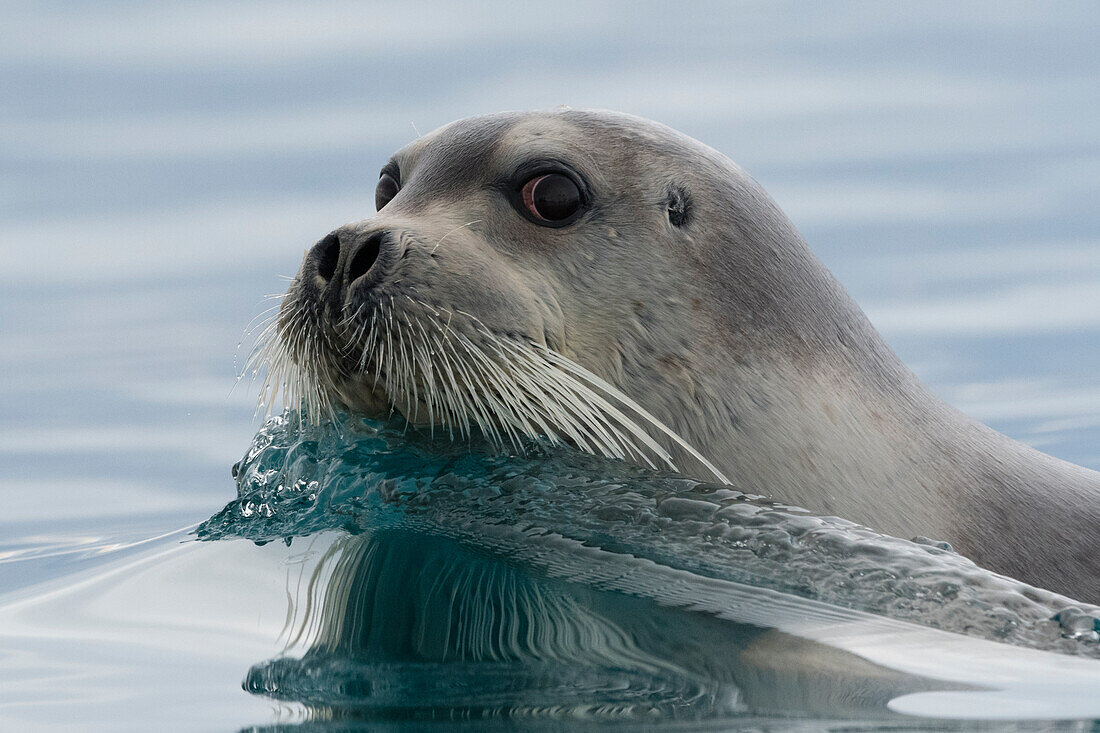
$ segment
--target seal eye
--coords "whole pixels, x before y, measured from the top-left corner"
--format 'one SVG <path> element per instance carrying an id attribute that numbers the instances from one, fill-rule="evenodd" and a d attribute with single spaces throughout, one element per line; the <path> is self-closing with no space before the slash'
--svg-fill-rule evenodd
<path id="1" fill-rule="evenodd" d="M 388 173 L 383 173 L 380 178 L 376 188 L 376 210 L 380 210 L 394 198 L 399 191 L 399 186 L 396 180 Z"/>
<path id="2" fill-rule="evenodd" d="M 537 223 L 545 223 L 551 225 L 559 225 L 567 223 L 580 211 L 583 201 L 581 192 L 577 185 L 570 177 L 560 173 L 546 173 L 535 176 L 525 183 L 521 191 L 522 204 Z"/>

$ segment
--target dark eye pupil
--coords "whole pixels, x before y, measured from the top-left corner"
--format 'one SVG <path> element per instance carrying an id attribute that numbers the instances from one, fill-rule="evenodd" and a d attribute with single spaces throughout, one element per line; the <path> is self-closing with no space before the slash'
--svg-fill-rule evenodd
<path id="1" fill-rule="evenodd" d="M 581 203 L 580 192 L 574 182 L 567 176 L 561 174 L 552 173 L 543 176 L 535 182 L 531 195 L 533 207 L 538 215 L 549 221 L 560 221 L 566 219 L 576 212 Z"/>
<path id="2" fill-rule="evenodd" d="M 394 178 L 388 174 L 383 174 L 378 183 L 376 189 L 376 210 L 380 210 L 396 196 L 399 190 L 399 186 Z"/>

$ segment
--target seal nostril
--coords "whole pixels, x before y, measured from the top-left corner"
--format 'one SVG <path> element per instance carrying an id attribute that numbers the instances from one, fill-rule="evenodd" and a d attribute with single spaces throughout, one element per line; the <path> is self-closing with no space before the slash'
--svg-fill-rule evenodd
<path id="1" fill-rule="evenodd" d="M 317 268 L 319 276 L 328 282 L 334 275 L 339 257 L 339 239 L 335 233 L 330 233 L 316 245 L 316 249 L 318 260 Z"/>
<path id="2" fill-rule="evenodd" d="M 355 253 L 348 267 L 347 276 L 347 281 L 349 285 L 368 272 L 378 258 L 381 243 L 384 235 L 380 233 L 375 233 Z"/>

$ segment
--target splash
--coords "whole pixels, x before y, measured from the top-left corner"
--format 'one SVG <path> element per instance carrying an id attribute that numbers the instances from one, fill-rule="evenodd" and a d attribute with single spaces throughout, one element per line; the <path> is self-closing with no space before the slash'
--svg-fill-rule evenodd
<path id="1" fill-rule="evenodd" d="M 407 527 L 513 561 L 523 555 L 515 547 L 536 548 L 551 538 L 684 573 L 689 577 L 733 582 L 961 634 L 1038 649 L 1100 658 L 1095 631 L 1100 610 L 981 569 L 940 542 L 892 538 L 836 517 L 822 517 L 725 486 L 704 483 L 562 448 L 528 444 L 520 456 L 501 455 L 490 443 L 458 446 L 419 433 L 402 422 L 378 423 L 346 416 L 331 424 L 310 425 L 291 411 L 267 421 L 234 471 L 239 496 L 197 530 L 202 539 L 241 537 L 260 542 L 291 539 L 334 529 L 359 534 L 387 527 Z M 572 577 L 567 558 L 553 572 L 587 585 L 585 577 Z M 634 594 L 647 596 L 646 577 L 639 571 Z"/>

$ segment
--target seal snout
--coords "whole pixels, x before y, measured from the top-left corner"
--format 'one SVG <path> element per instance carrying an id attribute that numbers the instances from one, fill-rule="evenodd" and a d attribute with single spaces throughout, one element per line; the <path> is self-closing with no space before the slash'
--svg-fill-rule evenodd
<path id="1" fill-rule="evenodd" d="M 385 254 L 395 246 L 396 238 L 387 230 L 362 233 L 346 229 L 338 229 L 325 236 L 307 253 L 304 268 L 307 273 L 311 270 L 318 280 L 318 287 L 335 295 L 348 291 L 354 285 L 360 282 L 369 282 L 373 286 L 381 280 L 379 258 L 384 259 Z"/>

